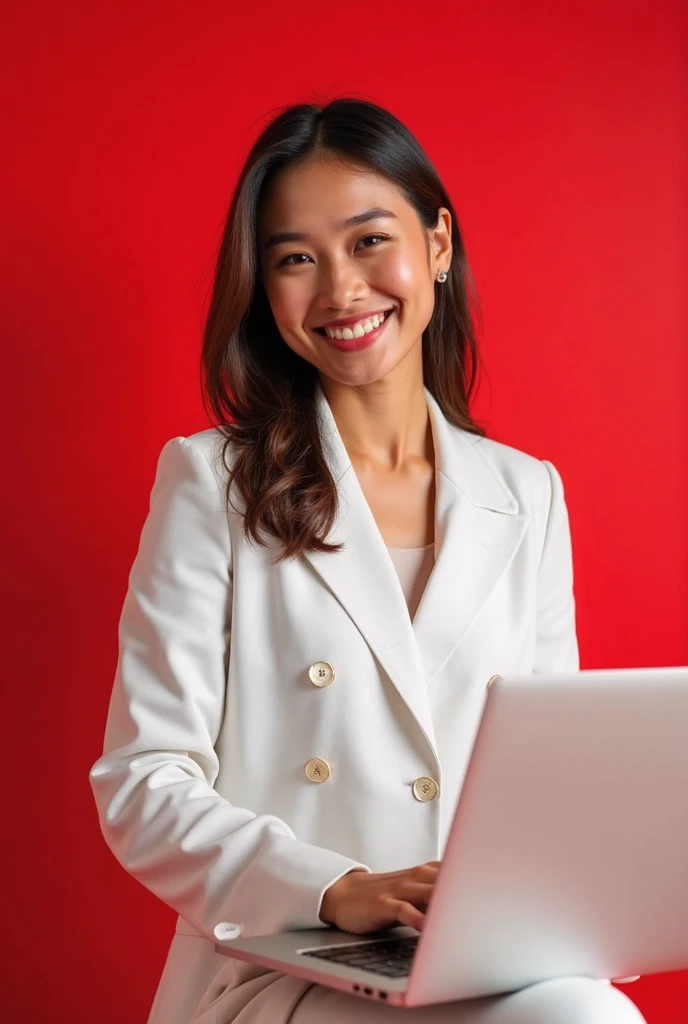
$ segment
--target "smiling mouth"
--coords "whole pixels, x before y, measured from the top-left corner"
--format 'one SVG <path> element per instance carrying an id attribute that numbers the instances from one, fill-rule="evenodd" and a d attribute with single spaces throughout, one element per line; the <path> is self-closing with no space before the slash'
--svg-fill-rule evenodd
<path id="1" fill-rule="evenodd" d="M 378 329 L 394 311 L 393 307 L 380 314 L 363 318 L 352 323 L 330 327 L 313 328 L 315 332 L 332 340 L 351 340 L 363 337 Z"/>

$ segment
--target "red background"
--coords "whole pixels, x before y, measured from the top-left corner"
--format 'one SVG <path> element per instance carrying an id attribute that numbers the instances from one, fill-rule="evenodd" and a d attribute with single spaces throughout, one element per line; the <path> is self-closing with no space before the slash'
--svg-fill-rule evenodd
<path id="1" fill-rule="evenodd" d="M 417 134 L 456 201 L 484 308 L 486 377 L 475 409 L 492 436 L 555 462 L 564 477 L 573 532 L 582 667 L 688 664 L 688 378 L 687 241 L 688 8 L 682 0 L 595 0 L 412 4 L 404 11 L 397 0 L 245 4 L 140 0 L 116 3 L 18 1 L 4 5 L 2 67 L 7 147 L 1 174 L 7 234 L 0 281 L 4 373 L 2 472 L 5 489 L 3 779 L 6 869 L 12 927 L 5 932 L 2 1005 L 14 1024 L 24 1021 L 144 1022 L 171 933 L 174 915 L 118 867 L 100 837 L 86 773 L 98 755 L 115 664 L 117 622 L 161 447 L 168 438 L 206 427 L 197 385 L 200 330 L 221 225 L 243 155 L 271 110 L 284 103 L 354 93 L 388 106 Z M 688 972 L 644 979 L 626 989 L 652 1023 L 688 1020 Z"/>

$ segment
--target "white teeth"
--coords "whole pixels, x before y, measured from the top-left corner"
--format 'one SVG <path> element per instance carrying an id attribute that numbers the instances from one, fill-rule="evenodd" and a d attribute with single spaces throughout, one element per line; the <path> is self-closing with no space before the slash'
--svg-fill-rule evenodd
<path id="1" fill-rule="evenodd" d="M 377 314 L 348 327 L 342 329 L 325 327 L 325 330 L 328 337 L 340 340 L 350 340 L 364 336 L 377 328 L 384 320 L 386 316 Z"/>

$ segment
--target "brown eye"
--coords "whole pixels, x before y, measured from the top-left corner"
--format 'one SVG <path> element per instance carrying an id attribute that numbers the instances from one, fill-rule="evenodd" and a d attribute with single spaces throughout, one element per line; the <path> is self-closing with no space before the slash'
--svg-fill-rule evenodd
<path id="1" fill-rule="evenodd" d="M 284 257 L 278 262 L 277 266 L 292 266 L 302 264 L 298 257 L 302 257 L 305 259 L 309 259 L 310 257 L 303 253 L 297 253 L 295 254 L 290 254 Z M 299 262 L 290 262 L 293 260 L 297 260 Z"/>
<path id="2" fill-rule="evenodd" d="M 389 236 L 380 234 L 376 234 L 364 236 L 361 240 L 361 242 L 370 243 L 374 242 L 375 240 L 382 241 L 387 240 Z M 364 248 L 373 247 L 370 245 L 366 244 Z"/>

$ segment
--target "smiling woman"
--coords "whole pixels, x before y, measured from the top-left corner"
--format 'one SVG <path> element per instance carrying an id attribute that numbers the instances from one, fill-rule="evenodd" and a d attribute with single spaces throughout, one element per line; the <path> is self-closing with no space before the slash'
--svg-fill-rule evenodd
<path id="1" fill-rule="evenodd" d="M 336 516 L 336 490 L 324 463 L 315 410 L 316 389 L 321 386 L 333 406 L 351 399 L 353 389 L 378 387 L 380 381 L 403 381 L 409 414 L 428 419 L 417 382 L 424 381 L 450 422 L 479 436 L 485 432 L 470 416 L 468 405 L 476 381 L 478 357 L 473 318 L 478 312 L 477 295 L 452 202 L 424 152 L 402 122 L 375 104 L 340 98 L 323 108 L 302 104 L 287 109 L 270 124 L 251 150 L 235 192 L 217 262 L 216 283 L 206 324 L 203 355 L 207 401 L 212 415 L 221 422 L 234 455 L 227 493 L 235 485 L 245 501 L 246 532 L 257 540 L 271 535 L 282 542 L 280 557 L 291 558 L 307 550 L 332 550 L 326 539 Z M 427 507 L 432 501 L 432 480 L 427 480 L 432 438 L 427 437 L 415 465 Z M 366 449 L 353 436 L 360 416 L 346 414 L 341 405 L 338 420 L 354 452 Z M 404 536 L 399 547 L 433 538 L 428 524 Z M 364 484 L 368 465 L 364 456 L 358 466 Z M 401 540 L 393 526 L 388 536 Z"/>
<path id="2" fill-rule="evenodd" d="M 562 481 L 553 464 L 487 438 L 468 410 L 478 362 L 472 318 L 478 306 L 455 211 L 433 167 L 409 131 L 389 111 L 351 98 L 321 106 L 297 105 L 278 114 L 252 148 L 236 188 L 220 249 L 203 344 L 204 395 L 215 426 L 164 445 L 120 621 L 120 651 L 102 756 L 90 772 L 103 833 L 122 865 L 180 914 L 148 1024 L 346 1024 L 350 1022 L 464 1024 L 638 1024 L 641 1015 L 623 994 L 590 978 L 559 978 L 510 994 L 407 1010 L 378 1001 L 391 995 L 352 963 L 318 971 L 275 954 L 252 964 L 228 953 L 235 939 L 327 927 L 364 936 L 398 924 L 422 930 L 481 716 L 487 679 L 498 673 L 575 671 L 578 667 L 571 541 Z M 396 985 L 406 971 L 393 948 Z"/>

